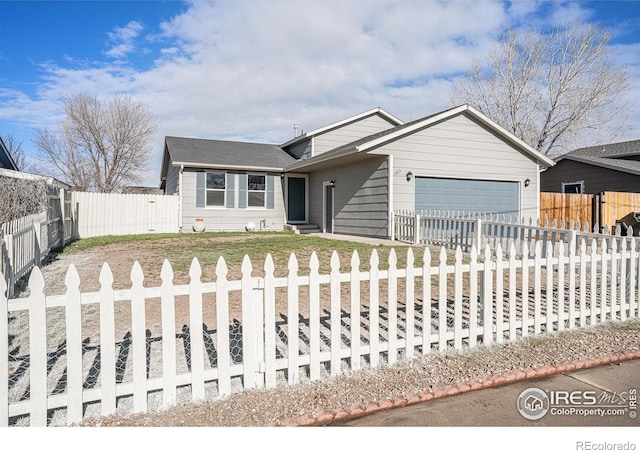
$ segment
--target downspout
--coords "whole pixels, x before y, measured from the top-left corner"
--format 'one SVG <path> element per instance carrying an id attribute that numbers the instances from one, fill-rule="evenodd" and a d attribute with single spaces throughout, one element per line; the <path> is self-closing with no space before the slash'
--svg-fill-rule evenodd
<path id="1" fill-rule="evenodd" d="M 180 165 L 179 174 L 179 185 L 178 189 L 179 195 L 179 228 L 180 232 L 182 231 L 183 227 L 183 175 L 184 165 L 182 164 Z"/>
<path id="2" fill-rule="evenodd" d="M 394 228 L 393 193 L 393 178 L 394 170 L 393 159 L 393 155 L 388 155 L 388 236 L 390 240 L 395 240 L 394 232 Z"/>

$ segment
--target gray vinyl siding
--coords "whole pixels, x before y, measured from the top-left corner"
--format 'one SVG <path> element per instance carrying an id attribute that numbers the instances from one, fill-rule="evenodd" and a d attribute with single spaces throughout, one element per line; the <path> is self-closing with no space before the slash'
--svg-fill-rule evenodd
<path id="1" fill-rule="evenodd" d="M 530 158 L 464 115 L 459 115 L 442 122 L 371 151 L 371 153 L 388 154 L 393 155 L 393 210 L 413 210 L 415 205 L 415 177 L 437 177 L 454 179 L 475 180 L 520 181 L 520 217 L 538 219 L 538 164 Z M 523 182 L 528 178 L 531 185 L 525 188 Z M 410 170 L 414 176 L 407 181 L 407 174 Z"/>
<path id="2" fill-rule="evenodd" d="M 296 144 L 295 144 L 285 150 L 290 154 L 290 155 L 297 159 L 306 159 L 311 157 L 311 153 L 312 143 L 311 139 L 306 139 Z"/>
<path id="3" fill-rule="evenodd" d="M 388 237 L 388 185 L 387 158 L 383 157 L 365 158 L 356 164 L 346 165 L 314 172 L 309 175 L 309 221 L 322 227 L 323 221 L 323 183 L 335 179 L 334 198 L 334 233 L 383 237 Z"/>
<path id="4" fill-rule="evenodd" d="M 560 160 L 554 167 L 552 167 L 546 170 L 541 173 L 541 190 L 544 192 L 562 192 L 562 183 L 570 183 L 578 181 L 584 181 L 585 194 L 593 194 L 604 191 L 633 192 L 640 192 L 640 176 L 569 160 Z"/>
<path id="5" fill-rule="evenodd" d="M 247 223 L 252 222 L 256 224 L 256 230 L 260 230 L 261 222 L 263 230 L 284 230 L 285 214 L 281 180 L 279 174 L 272 174 L 274 182 L 273 209 L 263 208 L 240 208 L 239 194 L 240 196 L 239 181 L 241 177 L 237 174 L 233 178 L 235 184 L 234 189 L 235 203 L 233 208 L 227 207 L 196 207 L 196 170 L 184 168 L 182 184 L 183 191 L 182 196 L 183 232 L 191 232 L 193 223 L 196 218 L 204 218 L 206 231 L 244 231 Z"/>
<path id="6" fill-rule="evenodd" d="M 169 163 L 165 185 L 165 195 L 172 195 L 178 192 L 179 188 L 178 183 L 179 185 L 179 168 L 170 164 Z"/>
<path id="7" fill-rule="evenodd" d="M 316 156 L 341 146 L 373 134 L 386 130 L 395 126 L 376 114 L 361 119 L 333 130 L 328 131 L 314 137 L 313 150 L 313 155 Z"/>

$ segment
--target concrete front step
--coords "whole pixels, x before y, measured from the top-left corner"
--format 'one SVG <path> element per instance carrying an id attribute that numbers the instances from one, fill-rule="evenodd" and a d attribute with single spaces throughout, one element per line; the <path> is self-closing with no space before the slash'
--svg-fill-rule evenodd
<path id="1" fill-rule="evenodd" d="M 312 224 L 286 224 L 285 229 L 289 230 L 293 230 L 297 234 L 303 234 L 318 233 L 321 231 L 318 225 Z"/>

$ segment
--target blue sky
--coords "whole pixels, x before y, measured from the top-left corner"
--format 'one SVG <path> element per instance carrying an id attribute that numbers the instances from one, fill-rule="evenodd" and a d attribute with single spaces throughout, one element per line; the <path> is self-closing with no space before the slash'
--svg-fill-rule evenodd
<path id="1" fill-rule="evenodd" d="M 630 117 L 640 118 L 640 1 L 521 1 L 507 2 L 487 0 L 347 1 L 242 0 L 228 1 L 0 1 L 0 136 L 14 135 L 28 156 L 37 156 L 31 141 L 36 128 L 54 128 L 59 118 L 60 98 L 78 92 L 106 98 L 122 92 L 150 105 L 159 127 L 153 142 L 154 155 L 146 170 L 145 185 L 158 185 L 163 138 L 167 135 L 233 139 L 280 143 L 292 138 L 294 123 L 307 131 L 378 106 L 404 120 L 410 120 L 451 107 L 448 94 L 451 80 L 468 70 L 472 57 L 483 59 L 500 34 L 510 27 L 540 29 L 574 20 L 599 22 L 612 30 L 611 50 L 616 61 L 627 66 L 632 82 Z M 640 139 L 640 122 L 626 137 Z"/>

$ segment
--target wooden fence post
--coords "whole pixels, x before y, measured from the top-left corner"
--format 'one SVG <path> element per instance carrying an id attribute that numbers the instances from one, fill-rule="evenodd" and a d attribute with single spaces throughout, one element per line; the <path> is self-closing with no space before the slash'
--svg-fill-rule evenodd
<path id="1" fill-rule="evenodd" d="M 420 215 L 416 214 L 414 218 L 414 243 L 419 246 L 421 239 L 421 222 Z"/>

